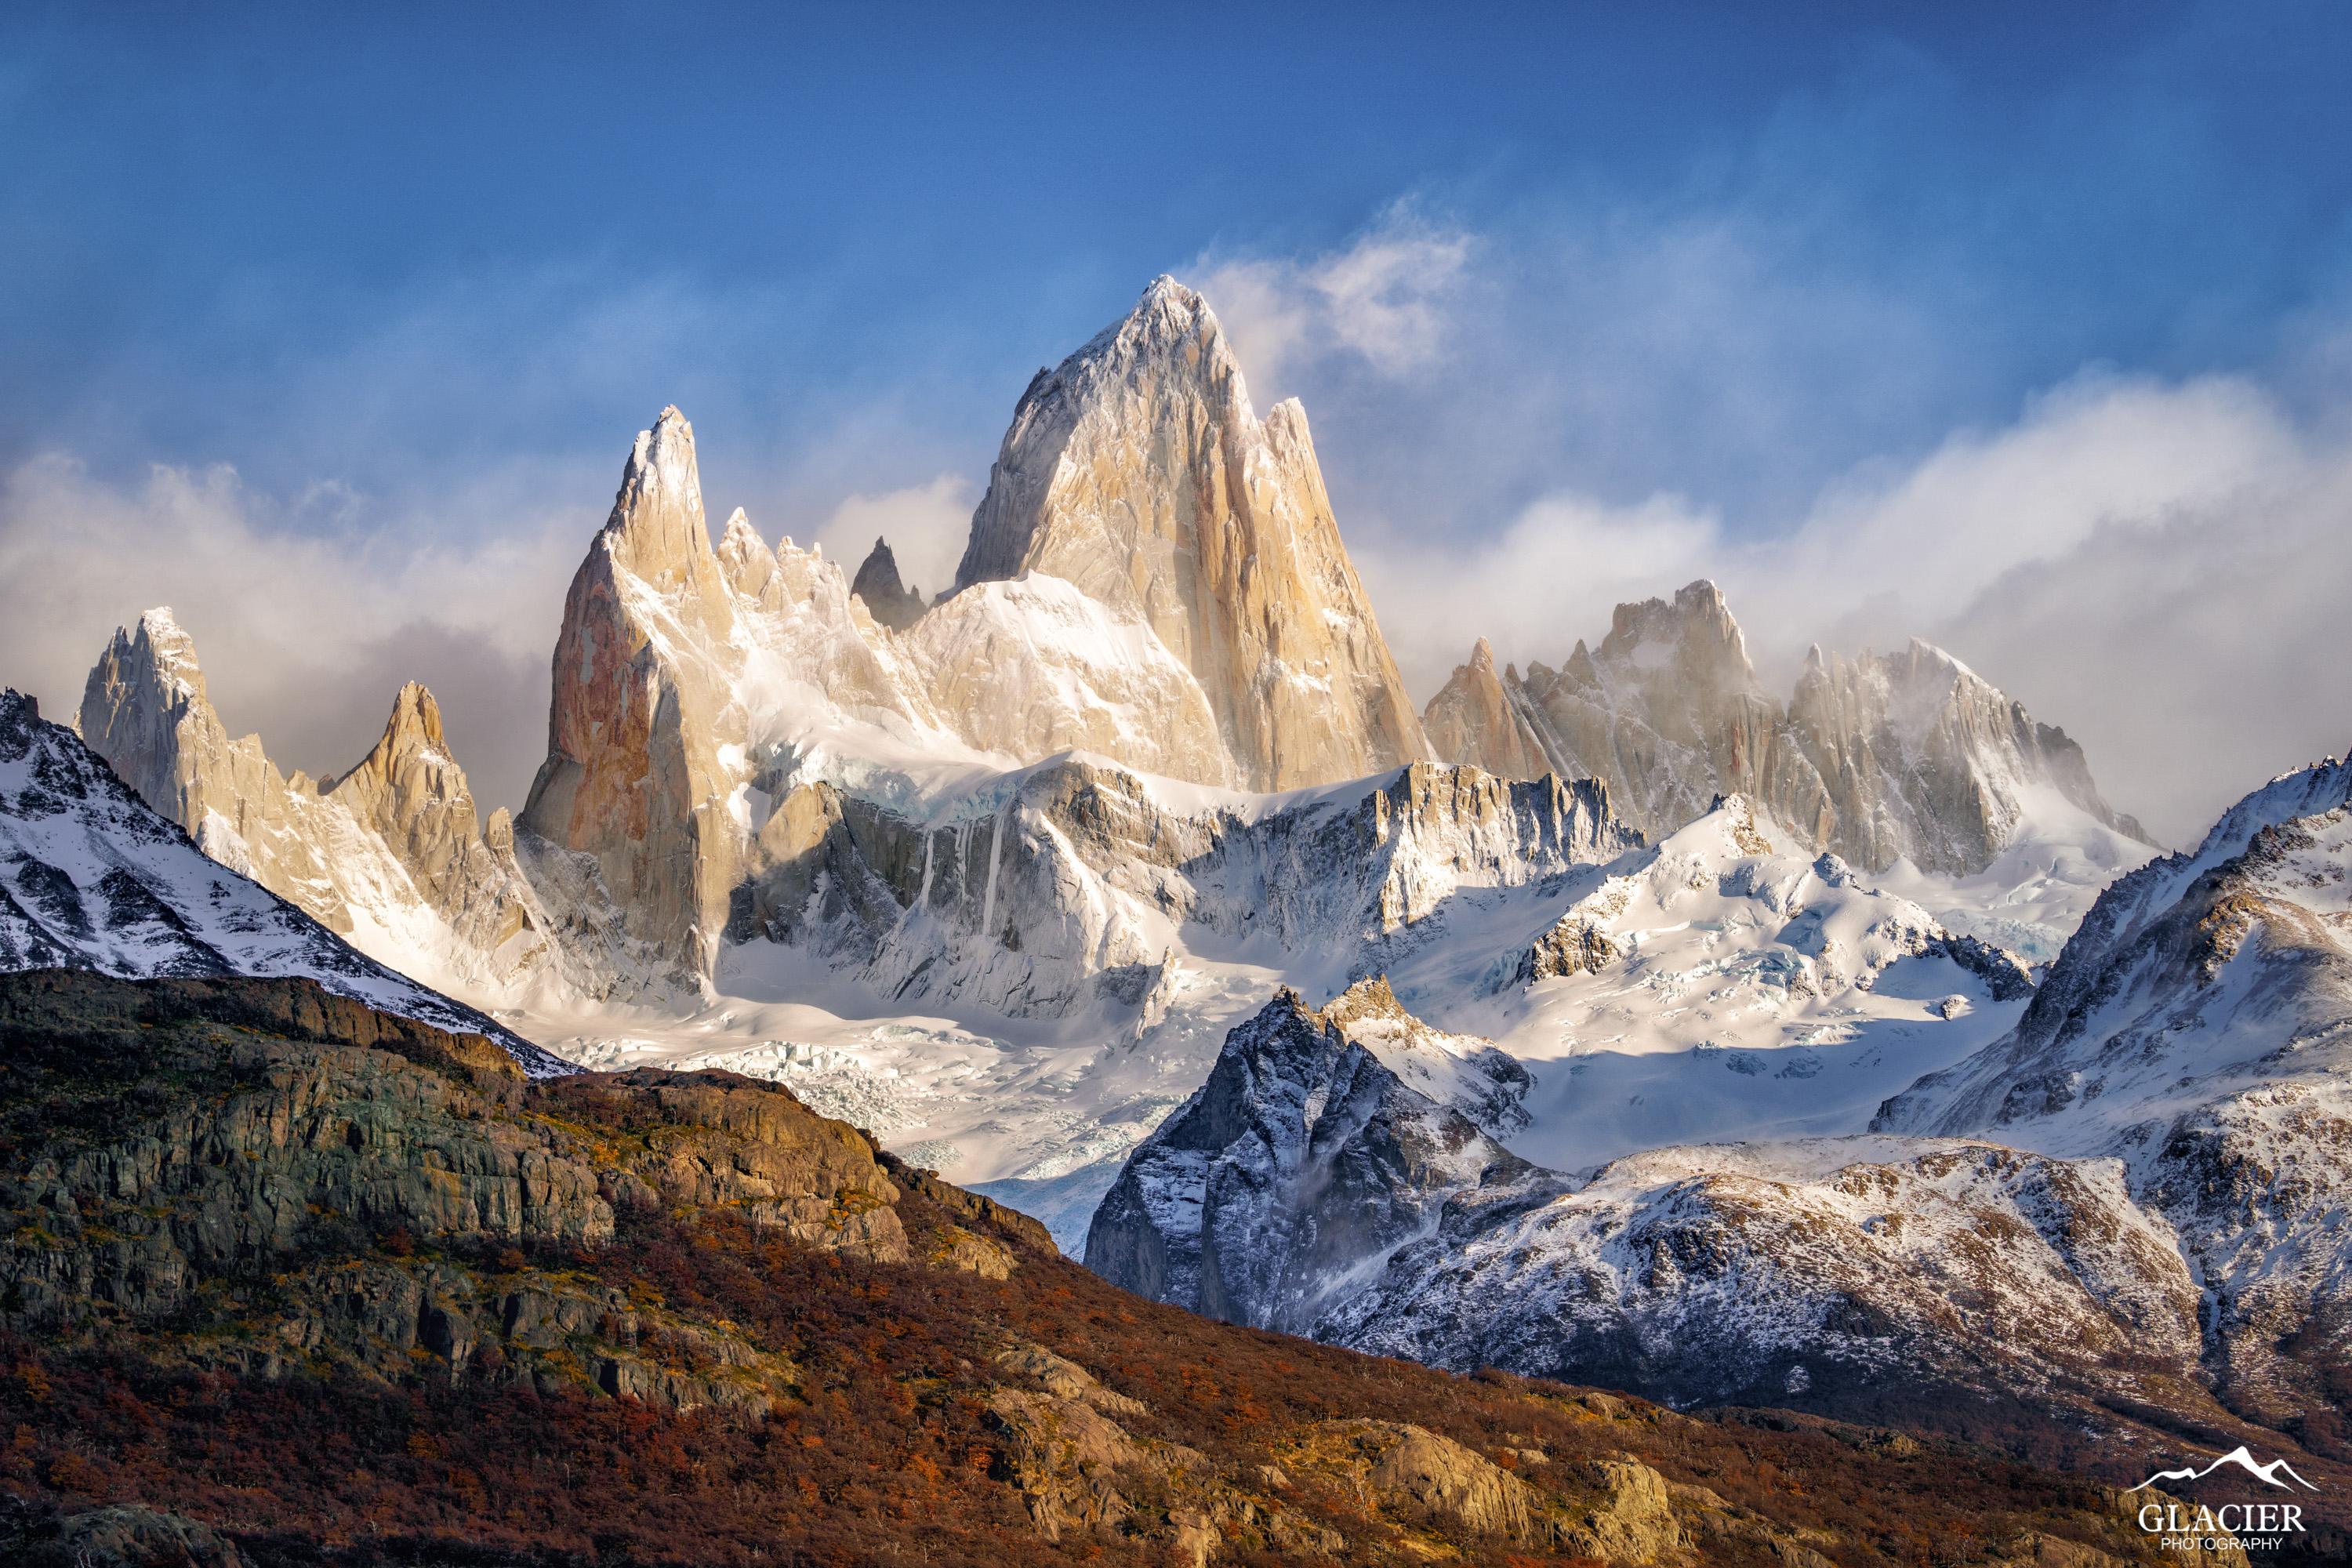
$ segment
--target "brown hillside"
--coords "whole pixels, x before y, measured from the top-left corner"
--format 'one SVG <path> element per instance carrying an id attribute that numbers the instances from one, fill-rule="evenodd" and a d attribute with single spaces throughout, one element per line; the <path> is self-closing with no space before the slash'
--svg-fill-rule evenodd
<path id="1" fill-rule="evenodd" d="M 1636 1401 L 1496 1375 L 1468 1379 L 1216 1323 L 1125 1294 L 1057 1256 L 1035 1223 L 905 1166 L 776 1087 L 720 1073 L 595 1075 L 530 1084 L 488 1043 L 381 1016 L 301 982 L 113 980 L 50 971 L 0 978 L 0 1559 L 30 1563 L 491 1564 L 1672 1563 L 1781 1565 L 2154 1561 L 2108 1490 L 1965 1447 L 1804 1418 L 1692 1419 Z"/>

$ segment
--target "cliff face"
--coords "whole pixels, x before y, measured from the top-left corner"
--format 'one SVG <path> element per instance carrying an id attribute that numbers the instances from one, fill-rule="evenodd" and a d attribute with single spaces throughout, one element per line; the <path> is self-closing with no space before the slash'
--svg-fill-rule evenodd
<path id="1" fill-rule="evenodd" d="M 1202 685 L 1244 784 L 1276 791 L 1359 776 L 1426 755 L 1421 729 L 1337 529 L 1302 408 L 1286 401 L 1260 421 L 1251 405 L 1240 368 L 1213 315 L 1198 295 L 1165 277 L 1153 282 L 1131 313 L 1027 388 L 1005 437 L 955 581 L 957 589 L 1033 572 L 1059 577 L 1113 610 L 1135 614 Z M 1208 778 L 1198 764 L 1181 776 Z"/>
<path id="2" fill-rule="evenodd" d="M 740 755 L 742 723 L 733 688 L 741 660 L 735 638 L 735 598 L 708 532 L 690 426 L 674 407 L 637 439 L 609 519 L 572 582 L 554 658 L 549 749 L 522 816 L 523 826 L 558 848 L 593 857 L 604 887 L 631 933 L 648 944 L 682 984 L 708 973 L 724 920 L 740 837 L 727 810 L 735 778 L 720 750 L 732 742 Z"/>
<path id="3" fill-rule="evenodd" d="M 1517 778 L 1551 771 L 1607 780 L 1620 814 L 1653 837 L 1671 832 L 1704 813 L 1718 795 L 1747 795 L 1811 845 L 1874 872 L 1904 860 L 1932 875 L 1981 872 L 2042 815 L 2071 812 L 2127 840 L 2145 840 L 2137 823 L 2114 812 L 2098 794 L 2081 748 L 2061 731 L 2034 722 L 2021 707 L 1943 651 L 1917 640 L 1897 654 L 1849 658 L 1813 652 L 1788 704 L 1767 695 L 1757 679 L 1740 631 L 1714 584 L 1699 581 L 1664 599 L 1618 605 L 1609 634 L 1594 650 L 1579 642 L 1564 666 L 1496 671 L 1484 640 L 1430 704 L 1423 721 L 1440 754 Z"/>
<path id="4" fill-rule="evenodd" d="M 751 875 L 738 894 L 730 935 L 810 949 L 900 1002 L 976 1002 L 1015 1016 L 1056 1016 L 1104 1001 L 1132 1008 L 1163 979 L 1171 933 L 1192 930 L 1215 940 L 1263 940 L 1295 954 L 1350 955 L 1371 966 L 1386 946 L 1413 942 L 1417 927 L 1460 889 L 1526 886 L 1631 848 L 1638 840 L 1610 815 L 1606 793 L 1592 783 L 1505 782 L 1471 769 L 1418 765 L 1257 816 L 1210 805 L 1178 806 L 1128 771 L 1067 758 L 992 784 L 972 810 L 945 823 L 916 818 L 821 782 L 798 787 L 781 803 L 757 838 Z"/>

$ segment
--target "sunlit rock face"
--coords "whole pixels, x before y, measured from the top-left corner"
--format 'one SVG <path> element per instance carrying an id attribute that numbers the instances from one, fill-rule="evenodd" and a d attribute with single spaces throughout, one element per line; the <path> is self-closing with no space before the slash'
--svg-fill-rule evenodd
<path id="1" fill-rule="evenodd" d="M 1003 442 L 955 580 L 958 590 L 1034 572 L 1064 579 L 1088 597 L 1140 620 L 1199 681 L 1215 715 L 1235 774 L 1247 788 L 1286 789 L 1362 775 L 1426 754 L 1420 725 L 1339 534 L 1302 407 L 1286 401 L 1261 420 L 1251 406 L 1241 370 L 1213 315 L 1198 294 L 1164 277 L 1149 288 L 1132 312 L 1028 387 Z M 1181 775 L 1210 783 L 1224 771 L 1203 757 Z"/>
<path id="2" fill-rule="evenodd" d="M 681 976 L 707 973 L 723 923 L 740 837 L 727 814 L 732 784 L 719 750 L 741 731 L 740 717 L 730 714 L 741 658 L 735 640 L 736 598 L 709 536 L 690 425 L 671 407 L 637 439 L 612 512 L 571 584 L 554 658 L 549 756 L 538 774 L 521 820 L 531 832 L 562 849 L 594 856 L 605 887 L 635 934 L 655 944 Z"/>
<path id="3" fill-rule="evenodd" d="M 1496 668 L 1484 640 L 1429 705 L 1423 722 L 1439 754 L 1517 778 L 1550 771 L 1606 779 L 1619 814 L 1654 837 L 1696 818 L 1721 795 L 1747 795 L 1811 845 L 1875 872 L 1904 859 L 1926 873 L 1969 874 L 1985 869 L 2037 817 L 2076 816 L 2130 841 L 2146 838 L 2136 821 L 2113 812 L 2097 792 L 2081 747 L 1943 651 L 1917 639 L 1897 653 L 1845 658 L 1811 650 L 1792 698 L 1784 707 L 1758 682 L 1741 632 L 1714 584 L 1698 581 L 1665 599 L 1620 605 L 1597 649 L 1579 642 L 1564 666 Z"/>
<path id="4" fill-rule="evenodd" d="M 593 980 L 547 939 L 550 921 L 517 861 L 510 817 L 502 808 L 482 823 L 462 769 L 449 752 L 433 694 L 413 682 L 397 693 L 382 738 L 357 767 L 323 784 L 278 772 L 255 735 L 232 741 L 209 700 L 194 645 L 165 608 L 117 633 L 89 677 L 78 722 L 87 742 L 152 807 L 183 826 L 207 854 L 280 896 L 365 951 L 433 984 L 509 996 L 542 984 L 593 988 Z"/>

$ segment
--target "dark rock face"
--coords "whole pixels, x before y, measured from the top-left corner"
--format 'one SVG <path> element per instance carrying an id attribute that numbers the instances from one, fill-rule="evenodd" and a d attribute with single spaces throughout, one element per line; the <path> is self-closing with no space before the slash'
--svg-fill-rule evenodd
<path id="1" fill-rule="evenodd" d="M 851 593 L 863 602 L 877 623 L 902 632 L 920 617 L 926 606 L 919 589 L 902 584 L 895 556 L 884 538 L 877 537 L 871 551 L 859 567 L 851 584 Z"/>
<path id="2" fill-rule="evenodd" d="M 862 1133 L 809 1112 L 784 1089 L 720 1073 L 588 1075 L 534 1088 L 509 1057 L 488 1041 L 378 1013 L 305 982 L 181 979 L 136 984 L 51 970 L 0 977 L 0 1134 L 16 1155 L 0 1173 L 0 1201 L 13 1233 L 0 1247 L 0 1315 L 11 1328 L 69 1339 L 120 1325 L 152 1330 L 242 1306 L 241 1331 L 195 1331 L 172 1342 L 186 1361 L 271 1378 L 317 1362 L 375 1378 L 403 1377 L 421 1354 L 456 1376 L 489 1375 L 538 1386 L 581 1383 L 666 1407 L 757 1411 L 793 1383 L 792 1366 L 727 1331 L 520 1262 L 463 1262 L 466 1249 L 599 1247 L 614 1240 L 617 1210 L 720 1212 L 808 1246 L 886 1262 L 908 1256 L 895 1185 Z"/>
<path id="3" fill-rule="evenodd" d="M 1367 983 L 1318 1013 L 1287 989 L 1230 1035 L 1204 1087 L 1136 1151 L 1095 1215 L 1086 1245 L 1087 1267 L 1128 1289 L 1229 1321 L 1303 1332 L 1314 1324 L 1334 1290 L 1364 1268 L 1433 1228 L 1444 1204 L 1464 1184 L 1505 1188 L 1542 1174 L 1495 1142 L 1461 1110 L 1414 1091 L 1349 1032 L 1358 992 L 1388 993 L 1385 981 Z"/>

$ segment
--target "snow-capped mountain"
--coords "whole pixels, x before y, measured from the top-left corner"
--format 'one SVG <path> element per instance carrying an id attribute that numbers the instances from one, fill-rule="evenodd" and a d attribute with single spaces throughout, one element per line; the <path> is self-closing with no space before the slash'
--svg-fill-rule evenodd
<path id="1" fill-rule="evenodd" d="M 1940 1396 L 1955 1410 L 2074 1408 L 2095 1422 L 2189 1421 L 2214 1433 L 2263 1429 L 2330 1444 L 2347 1311 L 2352 1069 L 2352 765 L 2331 761 L 2271 784 L 2226 815 L 2198 849 L 2126 875 L 2103 897 L 2036 993 L 2014 963 L 1841 866 L 1769 853 L 1785 829 L 1736 801 L 1659 845 L 1567 879 L 1566 906 L 1502 974 L 1502 997 L 1575 996 L 1567 1033 L 1586 1039 L 1602 1018 L 1658 1032 L 1695 996 L 1736 1028 L 1762 995 L 1844 985 L 1858 1002 L 1919 993 L 1902 973 L 1936 969 L 1978 987 L 1927 1013 L 1992 1016 L 1997 1037 L 1927 1073 L 1870 1117 L 1838 1080 L 1862 1062 L 1749 1049 L 1738 1106 L 1712 1105 L 1691 1065 L 1708 1052 L 1638 1051 L 1668 1069 L 1643 1087 L 1721 1142 L 1684 1142 L 1571 1053 L 1567 1068 L 1533 1058 L 1527 1127 L 1494 1129 L 1456 1160 L 1380 1164 L 1318 1129 L 1336 1055 L 1276 1010 L 1234 1035 L 1208 1086 L 1134 1153 L 1095 1219 L 1087 1257 L 1120 1281 L 1208 1310 L 1441 1364 L 1601 1381 L 1678 1402 L 1790 1403 L 1860 1415 L 1916 1415 Z M 1444 1124 L 1442 1106 L 1390 1075 L 1377 1095 L 1389 1124 Z M 1376 1202 L 1317 1165 L 1324 1148 L 1382 1176 Z M 1597 1121 L 1626 1143 L 1595 1170 L 1569 1172 Z M 1223 1252 L 1250 1257 L 1256 1292 L 1209 1288 Z M 1779 1095 L 1783 1070 L 1801 1061 L 1818 1106 Z M 1456 1003 L 1446 1026 L 1479 1014 Z"/>
<path id="2" fill-rule="evenodd" d="M 1036 1208 L 1073 1247 L 1128 1156 L 1212 1074 L 1227 1037 L 1282 986 L 1322 997 L 1383 973 L 1412 1012 L 1361 1011 L 1345 1030 L 1396 1080 L 1536 1166 L 1578 1172 L 1664 1143 L 1852 1133 L 1889 1094 L 1978 1050 L 2018 1021 L 2028 976 L 2003 948 L 2047 958 L 2106 877 L 2147 856 L 2092 791 L 2079 755 L 1943 655 L 1818 665 L 1787 708 L 1759 692 L 1737 626 L 1709 587 L 1624 609 L 1599 650 L 1524 680 L 1481 654 L 1429 710 L 1428 730 L 1467 763 L 1434 763 L 1338 532 L 1302 412 L 1287 403 L 1258 417 L 1223 332 L 1200 297 L 1163 279 L 1128 313 L 1024 394 L 950 592 L 926 604 L 880 540 L 856 573 L 732 511 L 714 539 L 691 426 L 672 407 L 638 436 L 568 594 L 553 662 L 549 752 L 520 817 L 480 820 L 425 692 L 404 690 L 374 752 L 326 784 L 278 773 L 254 738 L 231 742 L 207 702 L 193 645 L 161 614 L 121 634 L 92 673 L 83 731 L 160 812 L 382 961 L 505 1012 L 564 1054 L 598 1066 L 711 1065 L 773 1077 L 950 1177 Z M 1485 1037 L 1495 1049 L 1375 1050 L 1383 1031 L 1420 1041 Z M 1520 1061 L 1524 1083 L 1449 1067 Z"/>
<path id="3" fill-rule="evenodd" d="M 1746 797 L 1734 796 L 1657 844 L 1521 889 L 1466 889 L 1416 931 L 1411 947 L 1383 955 L 1400 995 L 1444 1026 L 1493 1038 L 1536 1071 L 1532 1127 L 1513 1142 L 1518 1152 L 1545 1163 L 1580 1170 L 1659 1144 L 1726 1138 L 1794 1138 L 1860 1130 L 1880 1100 L 1922 1073 L 1960 1059 L 2013 1025 L 2032 991 L 2029 973 L 2000 949 L 1957 933 L 1922 905 L 1803 843 Z"/>
<path id="4" fill-rule="evenodd" d="M 1256 416 L 1238 363 L 1213 312 L 1198 294 L 1163 275 L 1150 284 L 1132 311 L 1051 371 L 1041 371 L 1021 398 L 975 517 L 955 588 L 1036 573 L 1061 579 L 1118 616 L 1137 620 L 1195 677 L 1215 717 L 1222 761 L 1202 753 L 1159 771 L 1198 782 L 1281 791 L 1369 774 L 1428 755 L 1416 715 L 1339 533 L 1301 405 L 1291 399 Z"/>
<path id="5" fill-rule="evenodd" d="M 1302 1332 L 1396 1248 L 1431 1232 L 1447 1198 L 1463 1188 L 1525 1183 L 1533 1169 L 1496 1143 L 1490 1131 L 1522 1121 L 1526 1071 L 1492 1046 L 1435 1032 L 1401 1009 L 1385 980 L 1366 980 L 1315 1012 L 1288 988 L 1231 1033 L 1204 1086 L 1136 1150 L 1093 1217 L 1086 1246 L 1088 1267 L 1129 1289 L 1227 1320 Z"/>
<path id="6" fill-rule="evenodd" d="M 2115 813 L 2098 795 L 2081 749 L 1943 651 L 1916 639 L 1900 653 L 1847 658 L 1813 649 L 1786 705 L 1765 693 L 1748 658 L 1743 636 L 1713 583 L 1694 582 L 1667 600 L 1621 605 L 1597 650 L 1580 641 L 1562 668 L 1497 668 L 1484 640 L 1425 710 L 1423 724 L 1438 754 L 1516 778 L 1549 772 L 1605 779 L 1622 816 L 1654 837 L 1692 819 L 1717 795 L 1738 793 L 1755 799 L 1809 844 L 1875 873 L 1903 863 L 1932 875 L 1979 873 L 2021 838 L 2066 834 L 2113 875 L 2151 852 L 2137 822 Z"/>
<path id="7" fill-rule="evenodd" d="M 2119 1160 L 2136 1197 L 2173 1226 L 2206 1291 L 2207 1357 L 2227 1398 L 2273 1426 L 2327 1394 L 2340 1370 L 2321 1328 L 2352 1319 L 2352 764 L 2331 759 L 2257 789 L 2221 817 L 2194 852 L 2165 858 L 2118 880 L 2095 904 L 2013 1032 L 1887 1102 L 1874 1125 L 1890 1132 L 1973 1133 L 2056 1153 Z"/>
<path id="8" fill-rule="evenodd" d="M 1271 1133 L 1221 1107 L 1267 1093 L 1313 1104 L 1333 1056 L 1306 1049 L 1316 1027 L 1370 1041 L 1380 1035 L 1436 1042 L 1444 1058 L 1472 1059 L 1496 1042 L 1532 1076 L 1505 1116 L 1481 1112 L 1458 1088 L 1411 1065 L 1435 1056 L 1385 1058 L 1397 1089 L 1453 1105 L 1510 1151 L 1417 1170 L 1411 1210 L 1432 1220 L 1444 1204 L 1493 1185 L 1488 1167 L 1580 1169 L 1689 1139 L 1803 1136 L 1859 1131 L 1889 1089 L 1965 1057 L 2016 1022 L 2032 988 L 2027 972 L 2000 951 L 1950 932 L 1913 901 L 1879 890 L 1832 857 L 1806 855 L 1771 818 L 1737 796 L 1660 844 L 1518 886 L 1459 889 L 1403 941 L 1376 949 L 1387 973 L 1369 1008 L 1360 985 L 1316 1016 L 1291 995 L 1232 1031 L 1200 1096 L 1139 1146 L 1092 1226 L 1088 1256 L 1147 1256 L 1158 1243 L 1116 1239 L 1192 1211 L 1184 1203 L 1145 1205 L 1137 1193 L 1172 1190 L 1163 1169 L 1171 1160 L 1201 1179 L 1230 1157 L 1254 1169 Z M 1294 1223 L 1325 1237 L 1318 1263 L 1328 1273 L 1375 1273 L 1411 1230 L 1380 1232 L 1342 1259 L 1333 1258 L 1328 1237 L 1365 1235 L 1346 1214 L 1358 1200 L 1310 1166 L 1278 1189 L 1260 1182 L 1226 1195 L 1227 1213 L 1254 1206 L 1259 1231 Z M 1277 1322 L 1245 1300 L 1230 1305 L 1248 1320 L 1306 1331 L 1320 1296 L 1296 1286 Z M 1399 991 L 1440 1025 L 1433 1028 L 1395 1004 Z M 1565 1190 L 1567 1179 L 1545 1173 L 1546 1193 Z M 1286 1205 L 1316 1211 L 1282 1219 Z"/>
<path id="9" fill-rule="evenodd" d="M 1087 1262 L 1125 1287 L 1220 1317 L 1464 1369 L 1485 1365 L 1623 1386 L 1677 1401 L 1864 1405 L 1891 1373 L 1914 1391 L 1938 1386 L 1996 1398 L 2101 1386 L 2102 1373 L 2129 1367 L 2153 1388 L 2193 1375 L 2200 1297 L 2168 1226 L 2134 1205 L 2114 1163 L 2077 1163 L 1971 1142 L 1855 1138 L 1664 1148 L 1622 1158 L 1581 1179 L 1534 1165 L 1506 1146 L 1514 1128 L 1479 1120 L 1454 1089 L 1493 1047 L 1429 1030 L 1397 1006 L 1386 986 L 1364 983 L 1318 1014 L 1286 992 L 1233 1031 L 1205 1085 L 1135 1151 L 1093 1217 Z M 1382 1049 L 1383 1033 L 1419 1048 Z M 1447 1065 L 1416 1073 L 1418 1056 Z"/>
<path id="10" fill-rule="evenodd" d="M 0 690 L 0 969 L 77 968 L 125 977 L 175 975 L 299 976 L 394 1015 L 496 1039 L 535 1074 L 572 1071 L 571 1067 L 471 1008 L 436 993 L 361 953 L 309 915 L 202 851 L 184 831 L 150 808 L 71 731 L 41 719 L 33 701 L 12 690 Z"/>

